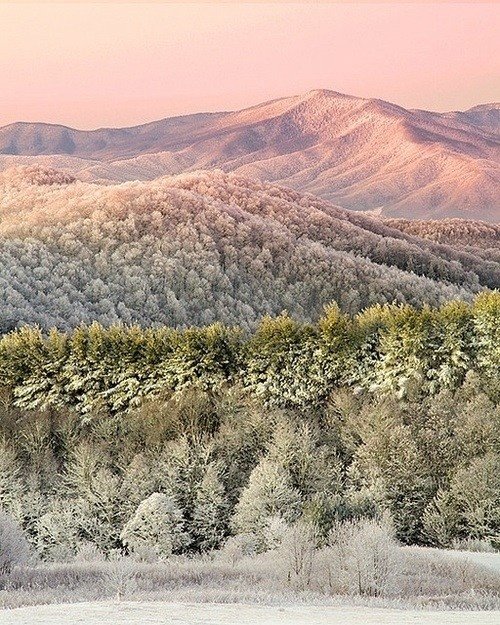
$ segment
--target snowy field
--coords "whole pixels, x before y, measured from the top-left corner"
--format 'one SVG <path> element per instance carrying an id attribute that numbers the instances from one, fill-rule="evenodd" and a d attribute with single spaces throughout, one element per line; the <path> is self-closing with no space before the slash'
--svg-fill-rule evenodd
<path id="1" fill-rule="evenodd" d="M 477 564 L 500 573 L 500 553 L 492 552 L 478 552 L 454 550 L 448 550 L 413 546 L 411 547 L 405 547 L 408 551 L 428 553 L 431 554 L 441 554 L 446 557 L 455 558 L 461 561 L 466 561 Z"/>
<path id="2" fill-rule="evenodd" d="M 228 603 L 184 603 L 177 601 L 103 601 L 82 603 L 42 605 L 0 610 L 0 625 L 71 625 L 75 624 L 96 625 L 146 625 L 150 623 L 170 625 L 364 625 L 500 625 L 500 611 L 447 611 L 404 609 L 342 605 L 300 605 L 275 606 Z M 476 553 L 460 551 L 440 551 L 444 555 L 462 561 L 473 562 L 500 573 L 500 553 Z M 413 551 L 437 553 L 434 549 L 409 547 Z"/>
<path id="3" fill-rule="evenodd" d="M 116 603 L 105 602 L 62 605 L 37 606 L 17 609 L 0 613 L 0 623 L 8 625 L 64 625 L 69 624 L 102 625 L 146 625 L 150 623 L 172 625 L 367 625 L 500 625 L 500 611 L 490 612 L 456 612 L 399 610 L 361 607 L 317 606 L 294 606 L 290 607 L 214 604 L 199 604 L 137 603 L 130 602 Z"/>

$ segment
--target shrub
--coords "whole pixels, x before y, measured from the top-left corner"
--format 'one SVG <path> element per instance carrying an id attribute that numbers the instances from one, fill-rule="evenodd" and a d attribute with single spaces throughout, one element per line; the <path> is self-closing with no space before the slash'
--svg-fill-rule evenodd
<path id="1" fill-rule="evenodd" d="M 258 548 L 258 538 L 253 534 L 237 534 L 239 535 L 229 537 L 225 542 L 221 549 L 217 553 L 217 559 L 218 559 L 224 562 L 230 562 L 233 566 L 238 562 L 245 557 L 256 555 Z"/>
<path id="2" fill-rule="evenodd" d="M 298 522 L 288 529 L 282 538 L 280 549 L 280 553 L 284 560 L 287 572 L 287 580 L 291 583 L 293 587 L 300 589 L 307 589 L 310 587 L 316 552 L 316 546 L 317 538 L 315 530 L 312 524 L 303 522 Z"/>
<path id="3" fill-rule="evenodd" d="M 400 562 L 399 547 L 394 538 L 391 526 L 387 521 L 360 520 L 344 522 L 333 528 L 330 534 L 330 547 L 325 550 L 327 556 L 331 558 L 329 569 L 329 578 L 332 590 L 336 592 L 366 596 L 384 596 L 396 594 Z"/>

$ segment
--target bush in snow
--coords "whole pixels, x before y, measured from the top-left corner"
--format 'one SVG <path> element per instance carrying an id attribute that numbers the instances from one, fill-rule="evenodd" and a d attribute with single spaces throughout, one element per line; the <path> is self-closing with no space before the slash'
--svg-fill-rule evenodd
<path id="1" fill-rule="evenodd" d="M 305 522 L 298 522 L 288 529 L 284 534 L 281 541 L 280 554 L 284 559 L 288 581 L 296 588 L 301 589 L 305 589 L 309 588 L 311 583 L 316 554 L 317 535 L 313 525 Z"/>
<path id="2" fill-rule="evenodd" d="M 387 521 L 381 522 L 373 520 L 359 520 L 345 522 L 334 527 L 330 534 L 330 547 L 326 549 L 324 554 L 329 561 L 328 568 L 328 577 L 332 592 L 368 596 L 384 596 L 395 594 L 397 589 L 400 567 L 400 549 L 393 537 L 392 529 Z"/>
<path id="3" fill-rule="evenodd" d="M 234 566 L 235 564 L 245 557 L 253 556 L 257 553 L 258 547 L 258 538 L 253 534 L 237 534 L 239 535 L 229 537 L 225 542 L 221 549 L 216 553 L 217 559 L 223 562 L 229 562 Z"/>

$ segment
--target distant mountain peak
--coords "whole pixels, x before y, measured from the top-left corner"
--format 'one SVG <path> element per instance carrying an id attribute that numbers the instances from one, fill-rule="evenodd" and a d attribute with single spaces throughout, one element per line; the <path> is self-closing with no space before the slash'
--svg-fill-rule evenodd
<path id="1" fill-rule="evenodd" d="M 468 109 L 464 112 L 484 111 L 485 110 L 500 110 L 500 102 L 493 102 L 491 103 L 487 103 L 474 106 Z"/>
<path id="2" fill-rule="evenodd" d="M 322 89 L 314 89 L 309 91 L 305 93 L 302 97 L 309 99 L 315 99 L 326 98 L 337 99 L 337 98 L 353 100 L 358 100 L 363 99 L 356 96 L 351 95 L 339 92 L 334 90 L 321 88 Z"/>

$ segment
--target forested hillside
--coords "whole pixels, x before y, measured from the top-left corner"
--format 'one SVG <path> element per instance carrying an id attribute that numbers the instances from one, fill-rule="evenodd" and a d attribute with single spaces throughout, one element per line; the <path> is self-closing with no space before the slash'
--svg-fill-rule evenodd
<path id="1" fill-rule="evenodd" d="M 0 175 L 0 326 L 4 331 L 26 323 L 69 330 L 82 322 L 160 324 L 175 326 L 221 322 L 253 329 L 262 316 L 286 311 L 307 322 L 318 318 L 324 305 L 335 299 L 345 312 L 355 313 L 375 303 L 439 304 L 452 299 L 468 300 L 483 288 L 500 286 L 500 262 L 476 252 L 441 244 L 407 234 L 371 218 L 340 209 L 314 197 L 271 185 L 253 182 L 222 172 L 204 172 L 143 182 L 104 186 L 80 182 L 63 172 L 37 167 L 20 167 Z"/>
<path id="2" fill-rule="evenodd" d="M 490 229 L 475 247 L 454 236 L 427 238 L 426 226 L 415 229 L 343 210 L 312 196 L 214 171 L 106 186 L 81 182 L 66 173 L 37 166 L 6 171 L 0 178 L 0 318 L 4 334 L 0 340 L 0 506 L 16 519 L 42 560 L 71 560 L 86 551 L 111 558 L 115 552 L 166 558 L 173 554 L 207 552 L 224 545 L 261 552 L 275 547 L 295 523 L 308 523 L 320 543 L 340 520 L 390 517 L 400 541 L 447 546 L 471 538 L 496 546 L 500 529 L 498 516 L 500 309 L 500 263 L 489 247 Z"/>
<path id="3" fill-rule="evenodd" d="M 388 219 L 384 221 L 389 227 L 398 229 L 409 234 L 446 244 L 464 248 L 472 248 L 473 253 L 478 253 L 478 249 L 483 249 L 492 255 L 492 259 L 498 260 L 500 253 L 500 225 L 462 219 L 420 220 Z"/>
<path id="4" fill-rule="evenodd" d="M 450 546 L 469 539 L 498 547 L 500 527 L 500 417 L 499 398 L 500 294 L 484 293 L 471 305 L 456 301 L 436 309 L 405 306 L 376 306 L 354 317 L 342 314 L 336 305 L 328 307 L 316 325 L 300 323 L 286 315 L 264 319 L 252 335 L 220 325 L 185 330 L 90 326 L 66 334 L 55 331 L 46 336 L 34 328 L 23 328 L 0 339 L 0 505 L 17 519 L 38 554 L 45 560 L 73 560 L 80 552 L 111 555 L 117 550 L 143 557 L 169 558 L 172 554 L 206 552 L 225 544 L 227 549 L 250 553 L 275 548 L 294 523 L 308 523 L 320 544 L 338 522 L 355 519 L 381 519 L 390 514 L 398 538 L 403 542 Z"/>

